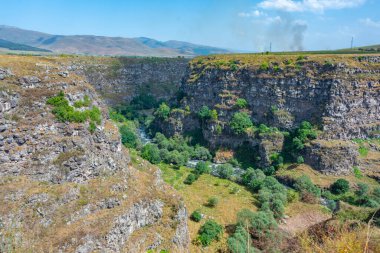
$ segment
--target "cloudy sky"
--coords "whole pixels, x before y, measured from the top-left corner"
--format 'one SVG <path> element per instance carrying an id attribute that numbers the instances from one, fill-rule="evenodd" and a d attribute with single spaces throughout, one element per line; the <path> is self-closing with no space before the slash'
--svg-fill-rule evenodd
<path id="1" fill-rule="evenodd" d="M 179 40 L 227 48 L 251 51 L 261 51 L 268 50 L 270 42 L 274 51 L 292 50 L 319 50 L 345 48 L 350 46 L 351 40 L 354 36 L 354 45 L 359 46 L 374 44 L 380 44 L 380 1 L 376 0 L 222 0 L 93 0 L 0 0 L 1 7 L 0 24 L 13 26 L 55 34 L 71 35 L 76 34 L 87 34 L 128 37 L 148 37 L 160 40 Z"/>

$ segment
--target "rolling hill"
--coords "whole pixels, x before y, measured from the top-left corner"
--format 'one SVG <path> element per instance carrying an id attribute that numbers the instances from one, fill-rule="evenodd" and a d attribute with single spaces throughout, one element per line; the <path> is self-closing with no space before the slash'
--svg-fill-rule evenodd
<path id="1" fill-rule="evenodd" d="M 200 55 L 230 53 L 229 50 L 213 47 L 194 44 L 186 42 L 176 41 L 168 41 L 164 42 L 144 37 L 134 38 L 112 37 L 88 35 L 55 35 L 22 29 L 15 27 L 0 25 L 0 39 L 19 44 L 50 50 L 56 53 L 81 54 L 88 55 L 114 55 L 137 56 L 166 56 L 170 57 L 177 56 L 183 56 L 190 57 Z"/>
<path id="2" fill-rule="evenodd" d="M 51 52 L 50 50 L 44 49 L 39 48 L 30 46 L 23 44 L 14 43 L 6 40 L 0 39 L 0 48 L 2 48 L 10 50 L 25 51 L 42 52 Z"/>

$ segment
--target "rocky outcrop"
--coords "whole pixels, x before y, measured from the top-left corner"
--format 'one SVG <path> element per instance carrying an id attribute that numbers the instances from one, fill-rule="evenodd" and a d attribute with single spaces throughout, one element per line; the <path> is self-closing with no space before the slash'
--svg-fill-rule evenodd
<path id="1" fill-rule="evenodd" d="M 97 64 L 90 62 L 85 63 L 84 73 L 88 80 L 103 97 L 107 103 L 113 105 L 129 103 L 134 97 L 142 94 L 146 95 L 149 94 L 154 95 L 157 101 L 164 100 L 168 100 L 174 98 L 181 84 L 181 80 L 185 73 L 187 65 L 189 60 L 182 58 L 114 58 L 113 60 L 105 59 Z"/>
<path id="2" fill-rule="evenodd" d="M 180 109 L 188 108 L 191 113 L 179 116 L 173 112 L 171 119 L 159 127 L 163 129 L 175 129 L 175 131 L 167 131 L 168 134 L 183 132 L 186 125 L 186 131 L 192 131 L 201 128 L 204 138 L 208 141 L 211 148 L 225 147 L 235 148 L 247 142 L 258 150 L 260 159 L 259 166 L 265 167 L 270 164 L 268 155 L 281 150 L 284 140 L 263 140 L 256 136 L 246 135 L 236 136 L 230 132 L 229 123 L 234 113 L 241 111 L 248 113 L 255 125 L 264 124 L 286 131 L 291 131 L 300 125 L 301 121 L 308 121 L 322 129 L 319 138 L 323 140 L 348 140 L 356 138 L 369 138 L 378 137 L 380 128 L 380 69 L 378 65 L 380 55 L 359 57 L 349 56 L 311 56 L 305 57 L 283 56 L 213 56 L 194 59 L 190 63 L 180 90 L 184 96 L 179 105 Z M 318 170 L 328 173 L 344 174 L 352 170 L 357 158 L 353 147 L 349 147 L 342 142 L 342 147 L 335 146 L 335 152 L 324 145 L 317 148 L 319 152 L 307 150 L 308 157 L 307 162 L 313 165 Z M 197 113 L 203 105 L 218 112 L 218 118 L 215 122 L 199 125 Z M 239 98 L 246 99 L 247 107 L 243 109 L 236 106 L 236 102 Z M 334 166 L 327 159 L 330 155 L 336 158 Z M 343 161 L 343 156 L 355 156 Z"/>
<path id="3" fill-rule="evenodd" d="M 284 138 L 283 134 L 279 132 L 274 132 L 276 133 L 265 134 L 261 134 L 259 138 L 258 145 L 258 152 L 260 157 L 259 166 L 263 168 L 265 168 L 271 166 L 272 161 L 271 159 L 271 155 L 281 153 L 284 143 Z"/>
<path id="4" fill-rule="evenodd" d="M 304 158 L 306 163 L 310 165 L 314 168 L 325 174 L 332 175 L 346 175 L 352 173 L 354 165 L 358 165 L 358 147 L 350 141 L 328 140 L 330 141 L 322 140 L 313 141 L 306 146 Z"/>
<path id="5" fill-rule="evenodd" d="M 166 250 L 177 252 L 187 252 L 189 246 L 186 211 L 181 200 L 171 187 L 165 185 L 157 168 L 147 163 L 139 166 L 139 170 L 135 169 L 128 152 L 121 144 L 118 128 L 108 119 L 108 108 L 95 90 L 82 74 L 85 65 L 77 58 L 47 58 L 15 56 L 0 56 L 0 70 L 7 69 L 8 75 L 0 81 L 0 250 L 11 249 L 16 252 L 25 252 L 32 248 L 37 252 L 53 251 L 58 252 L 144 252 L 149 249 Z M 92 105 L 74 109 L 80 112 L 95 106 L 100 110 L 101 120 L 94 129 L 90 130 L 89 122 L 60 122 L 52 112 L 53 107 L 47 104 L 47 99 L 57 95 L 60 91 L 64 91 L 64 96 L 70 105 L 87 97 Z"/>

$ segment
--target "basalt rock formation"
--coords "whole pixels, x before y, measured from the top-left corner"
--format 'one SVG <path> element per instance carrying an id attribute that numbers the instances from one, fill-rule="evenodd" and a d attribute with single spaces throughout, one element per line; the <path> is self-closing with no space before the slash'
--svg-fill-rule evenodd
<path id="1" fill-rule="evenodd" d="M 81 75 L 86 67 L 75 58 L 50 57 L 1 56 L 0 61 L 0 220 L 0 252 L 24 252 L 32 249 L 36 252 L 144 252 L 150 249 L 165 249 L 175 252 L 187 252 L 189 243 L 186 210 L 181 201 L 172 188 L 164 184 L 156 168 L 144 161 L 137 161 L 140 169 L 136 169 L 127 150 L 121 144 L 118 129 L 109 119 L 107 107 L 92 85 Z M 96 106 L 100 110 L 101 120 L 94 128 L 88 120 L 77 122 L 62 122 L 52 113 L 53 107 L 47 104 L 47 99 L 63 92 L 70 106 L 86 98 L 92 103 L 76 109 L 79 113 Z"/>
<path id="2" fill-rule="evenodd" d="M 229 56 L 213 56 L 196 58 L 190 62 L 180 90 L 184 95 L 176 112 L 171 115 L 170 119 L 160 123 L 162 130 L 169 135 L 191 131 L 201 128 L 204 137 L 211 147 L 228 147 L 235 148 L 245 142 L 260 150 L 260 158 L 264 165 L 268 165 L 268 155 L 273 151 L 271 147 L 268 152 L 264 152 L 266 144 L 248 133 L 234 136 L 228 124 L 234 113 L 240 111 L 248 113 L 255 125 L 265 124 L 283 131 L 291 131 L 300 125 L 301 121 L 309 121 L 320 129 L 319 140 L 340 140 L 338 147 L 331 148 L 326 146 L 330 141 L 311 144 L 305 153 L 306 161 L 322 172 L 332 174 L 346 174 L 351 172 L 353 166 L 357 164 L 355 144 L 350 141 L 355 138 L 378 138 L 380 134 L 380 55 L 365 56 L 313 55 L 307 57 L 287 55 L 262 56 L 258 55 L 231 55 Z M 217 111 L 218 119 L 200 123 L 197 113 L 204 106 Z M 248 105 L 244 108 L 240 108 L 235 104 L 238 98 L 246 99 Z M 279 146 L 280 139 L 273 138 L 273 146 Z M 187 112 L 191 111 L 178 116 L 178 111 Z M 324 161 L 330 156 L 331 162 Z"/>

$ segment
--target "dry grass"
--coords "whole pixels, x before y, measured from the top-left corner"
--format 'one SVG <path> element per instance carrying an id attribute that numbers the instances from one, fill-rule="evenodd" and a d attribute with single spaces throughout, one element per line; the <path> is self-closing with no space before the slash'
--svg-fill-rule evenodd
<path id="1" fill-rule="evenodd" d="M 362 178 L 358 178 L 353 175 L 341 176 L 325 175 L 314 170 L 309 166 L 305 164 L 302 164 L 295 167 L 292 167 L 288 169 L 281 170 L 277 172 L 277 176 L 286 178 L 295 179 L 303 175 L 309 176 L 313 182 L 315 184 L 323 188 L 327 188 L 334 182 L 339 178 L 343 178 L 347 180 L 352 184 L 356 184 L 360 182 L 368 184 L 371 187 L 377 187 L 380 185 L 374 179 L 364 176 Z"/>
<path id="2" fill-rule="evenodd" d="M 254 206 L 255 200 L 253 194 L 242 186 L 228 180 L 222 179 L 209 175 L 201 175 L 198 180 L 191 185 L 182 184 L 183 182 L 191 170 L 182 166 L 179 170 L 174 169 L 167 165 L 160 165 L 163 175 L 164 180 L 175 188 L 183 198 L 189 214 L 198 209 L 206 217 L 198 223 L 189 219 L 189 225 L 190 237 L 192 240 L 196 238 L 200 226 L 208 219 L 213 219 L 225 227 L 231 225 L 235 224 L 237 212 L 244 208 L 246 208 L 254 211 L 258 209 Z M 200 247 L 192 244 L 190 248 L 190 252 L 215 252 L 220 249 L 223 252 L 227 251 L 226 240 L 229 235 L 225 232 L 221 241 L 215 242 L 205 250 Z M 219 201 L 216 207 L 212 208 L 205 205 L 209 198 L 214 196 L 217 197 Z M 237 188 L 238 192 L 235 194 L 231 193 L 233 188 Z"/>

